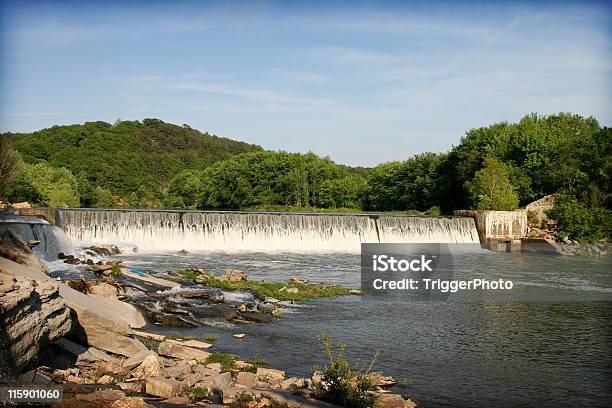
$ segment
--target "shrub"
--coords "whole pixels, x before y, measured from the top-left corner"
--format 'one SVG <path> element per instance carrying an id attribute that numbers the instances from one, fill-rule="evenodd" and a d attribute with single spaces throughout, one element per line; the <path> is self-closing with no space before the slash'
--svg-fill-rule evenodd
<path id="1" fill-rule="evenodd" d="M 370 371 L 377 355 L 375 354 L 366 368 L 364 364 L 360 366 L 359 362 L 352 364 L 346 360 L 344 353 L 345 347 L 343 343 L 339 342 L 334 345 L 330 336 L 322 333 L 319 337 L 323 347 L 324 353 L 329 360 L 328 364 L 323 368 L 313 367 L 313 371 L 321 371 L 321 383 L 317 386 L 316 394 L 319 399 L 346 407 L 357 408 L 367 408 L 374 407 L 377 399 L 374 395 L 368 392 L 375 389 Z"/>
<path id="2" fill-rule="evenodd" d="M 611 212 L 603 208 L 590 208 L 573 198 L 568 196 L 558 196 L 554 208 L 547 211 L 547 215 L 551 218 L 556 220 L 559 237 L 568 237 L 582 243 L 594 243 L 604 238 L 609 233 L 604 229 L 611 224 Z"/>
<path id="3" fill-rule="evenodd" d="M 206 364 L 220 363 L 221 365 L 222 371 L 227 371 L 232 369 L 235 367 L 235 363 L 238 359 L 238 357 L 232 354 L 228 353 L 217 352 L 213 352 L 207 359 Z"/>

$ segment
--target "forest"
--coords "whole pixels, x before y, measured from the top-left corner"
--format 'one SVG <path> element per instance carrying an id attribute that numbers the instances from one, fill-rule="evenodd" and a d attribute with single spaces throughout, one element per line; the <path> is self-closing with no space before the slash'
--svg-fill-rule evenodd
<path id="1" fill-rule="evenodd" d="M 612 171 L 611 129 L 600 126 L 596 119 L 568 113 L 544 116 L 531 114 L 514 123 L 503 122 L 468 130 L 448 152 L 418 154 L 401 161 L 383 163 L 373 168 L 354 168 L 335 163 L 331 159 L 311 154 L 264 151 L 261 147 L 214 136 L 183 126 L 168 124 L 154 118 L 141 121 L 89 122 L 82 125 L 56 126 L 28 134 L 3 133 L 0 194 L 6 202 L 28 201 L 43 206 L 197 209 L 249 209 L 270 210 L 406 212 L 433 214 L 451 214 L 454 209 L 468 208 L 502 210 L 516 209 L 549 194 L 557 194 L 556 216 L 568 234 L 585 241 L 595 241 L 610 233 L 610 179 Z"/>

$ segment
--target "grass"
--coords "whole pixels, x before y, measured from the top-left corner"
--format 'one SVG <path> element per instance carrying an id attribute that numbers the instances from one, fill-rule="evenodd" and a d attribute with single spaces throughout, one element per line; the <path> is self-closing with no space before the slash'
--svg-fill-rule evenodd
<path id="1" fill-rule="evenodd" d="M 217 335 L 210 333 L 211 334 L 207 334 L 204 338 L 205 341 L 209 343 L 215 342 L 217 339 Z"/>
<path id="2" fill-rule="evenodd" d="M 221 365 L 222 371 L 228 371 L 234 368 L 235 364 L 238 359 L 238 357 L 230 353 L 214 352 L 206 359 L 206 364 L 220 363 Z"/>
<path id="3" fill-rule="evenodd" d="M 184 278 L 193 280 L 201 274 L 197 272 L 190 270 L 178 270 L 175 272 L 179 275 Z"/>
<path id="4" fill-rule="evenodd" d="M 266 282 L 260 281 L 250 281 L 246 280 L 240 281 L 220 281 L 214 278 L 205 278 L 200 281 L 203 285 L 226 290 L 245 290 L 253 292 L 257 292 L 263 295 L 285 301 L 293 300 L 300 301 L 316 298 L 326 298 L 350 295 L 350 289 L 337 285 L 327 285 L 303 283 Z M 296 288 L 300 291 L 296 294 L 287 293 L 286 291 L 278 291 L 283 288 Z"/>
<path id="5" fill-rule="evenodd" d="M 201 401 L 206 400 L 210 397 L 210 390 L 204 387 L 193 387 L 185 390 L 185 394 L 187 394 L 191 402 L 194 403 Z"/>
<path id="6" fill-rule="evenodd" d="M 113 264 L 111 270 L 111 275 L 116 277 L 121 275 L 121 266 L 118 264 Z"/>
<path id="7" fill-rule="evenodd" d="M 250 394 L 244 392 L 237 397 L 229 406 L 231 408 L 248 408 L 256 406 L 265 406 L 271 408 L 289 408 L 288 404 L 276 401 L 272 399 L 269 400 L 269 405 L 261 405 L 264 401 L 264 397 L 255 398 Z"/>
<path id="8" fill-rule="evenodd" d="M 135 336 L 137 340 L 138 340 L 142 343 L 150 350 L 157 351 L 157 348 L 159 344 L 160 343 L 150 338 L 138 336 Z"/>

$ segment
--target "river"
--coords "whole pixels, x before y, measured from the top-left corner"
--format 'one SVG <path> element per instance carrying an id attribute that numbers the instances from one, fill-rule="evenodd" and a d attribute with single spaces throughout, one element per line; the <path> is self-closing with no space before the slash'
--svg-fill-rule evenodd
<path id="1" fill-rule="evenodd" d="M 155 326 L 147 329 L 154 332 L 201 336 L 214 332 L 219 337 L 215 349 L 234 353 L 246 359 L 256 354 L 267 359 L 272 367 L 285 370 L 288 375 L 308 376 L 312 365 L 325 363 L 317 334 L 326 333 L 346 344 L 348 357 L 366 359 L 379 352 L 373 368 L 399 379 L 408 379 L 411 383 L 398 391 L 422 402 L 425 407 L 487 407 L 524 406 L 543 407 L 576 406 L 605 407 L 611 404 L 612 352 L 612 305 L 611 258 L 558 257 L 519 253 L 496 253 L 485 251 L 457 256 L 455 260 L 457 279 L 473 276 L 514 280 L 515 287 L 529 290 L 529 297 L 508 297 L 495 302 L 451 297 L 445 301 L 420 301 L 395 297 L 378 299 L 350 297 L 309 301 L 287 308 L 280 319 L 265 325 L 257 324 L 234 326 L 217 325 L 188 329 Z M 346 253 L 266 253 L 236 252 L 191 252 L 186 255 L 164 252 L 121 255 L 127 265 L 158 275 L 181 268 L 200 267 L 219 274 L 226 268 L 236 268 L 249 273 L 249 279 L 286 280 L 294 276 L 317 282 L 338 283 L 358 288 L 360 284 L 359 255 Z M 561 293 L 564 301 L 536 301 Z M 232 339 L 231 333 L 244 332 L 248 335 L 242 340 Z"/>

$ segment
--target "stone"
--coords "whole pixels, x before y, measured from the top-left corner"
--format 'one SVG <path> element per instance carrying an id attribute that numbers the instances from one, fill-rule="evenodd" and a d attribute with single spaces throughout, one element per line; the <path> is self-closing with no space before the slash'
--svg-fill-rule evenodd
<path id="1" fill-rule="evenodd" d="M 167 404 L 178 405 L 185 406 L 183 405 L 187 405 L 191 404 L 189 398 L 180 396 L 170 398 L 163 401 L 163 403 Z"/>
<path id="2" fill-rule="evenodd" d="M 0 256 L 22 265 L 28 266 L 47 274 L 49 273 L 47 266 L 39 258 L 27 244 L 13 231 L 9 229 L 0 232 Z"/>
<path id="3" fill-rule="evenodd" d="M 256 374 L 258 378 L 261 377 L 266 377 L 275 380 L 284 380 L 285 374 L 285 372 L 280 370 L 259 367 L 257 370 Z"/>
<path id="4" fill-rule="evenodd" d="M 244 361 L 240 360 L 236 360 L 234 364 L 235 368 L 239 370 L 249 369 L 253 367 L 253 365 Z"/>
<path id="5" fill-rule="evenodd" d="M 292 377 L 281 382 L 280 387 L 287 390 L 298 388 L 305 388 L 306 384 L 306 380 L 302 378 Z"/>
<path id="6" fill-rule="evenodd" d="M 93 252 L 98 255 L 105 256 L 120 254 L 121 252 L 117 246 L 113 245 L 103 244 L 99 244 L 101 245 L 93 245 L 88 248 L 87 249 Z"/>
<path id="7" fill-rule="evenodd" d="M 132 376 L 139 379 L 164 376 L 166 368 L 165 370 L 163 363 L 159 357 L 155 354 L 151 354 L 146 357 L 138 367 L 132 371 Z"/>
<path id="8" fill-rule="evenodd" d="M 125 397 L 120 399 L 113 402 L 110 406 L 110 408 L 154 408 L 154 406 L 145 402 L 143 398 L 139 397 Z"/>
<path id="9" fill-rule="evenodd" d="M 188 375 L 192 373 L 191 366 L 185 362 L 181 362 L 175 366 L 166 368 L 165 371 L 165 375 L 169 377 L 173 377 L 179 379 L 184 379 Z"/>
<path id="10" fill-rule="evenodd" d="M 196 386 L 201 386 L 210 389 L 218 389 L 229 386 L 232 380 L 230 371 L 223 373 L 219 373 L 205 378 L 200 382 L 197 383 Z"/>
<path id="11" fill-rule="evenodd" d="M 127 359 L 123 361 L 122 365 L 128 369 L 132 369 L 136 367 L 141 364 L 144 360 L 146 358 L 150 355 L 156 353 L 152 351 L 147 349 L 148 350 L 144 350 L 140 351 Z"/>
<path id="12" fill-rule="evenodd" d="M 236 334 L 233 334 L 232 336 L 237 339 L 241 339 L 245 337 L 247 335 L 244 333 L 240 333 Z"/>
<path id="13" fill-rule="evenodd" d="M 236 386 L 244 387 L 247 388 L 251 388 L 255 387 L 258 381 L 257 379 L 257 375 L 254 373 L 246 372 L 240 371 L 242 372 L 238 372 L 236 379 Z"/>
<path id="14" fill-rule="evenodd" d="M 216 372 L 219 373 L 221 372 L 222 367 L 220 363 L 210 363 L 212 364 L 207 364 L 206 367 L 207 368 Z"/>
<path id="15" fill-rule="evenodd" d="M 297 288 L 291 287 L 293 288 L 288 288 L 286 291 L 287 293 L 292 294 L 297 294 L 299 293 L 299 289 Z"/>
<path id="16" fill-rule="evenodd" d="M 404 405 L 405 401 L 401 395 L 395 394 L 378 394 L 377 401 L 375 407 L 378 408 L 404 408 L 405 404 Z"/>
<path id="17" fill-rule="evenodd" d="M 170 281 L 145 274 L 139 274 L 131 271 L 126 268 L 122 268 L 121 271 L 122 275 L 132 279 L 144 282 L 163 287 L 167 288 L 180 287 L 180 283 Z"/>
<path id="18" fill-rule="evenodd" d="M 148 394 L 164 398 L 171 398 L 177 396 L 181 392 L 184 387 L 183 383 L 174 379 L 170 378 L 159 377 L 155 377 L 147 380 L 145 388 L 145 392 Z"/>
<path id="19" fill-rule="evenodd" d="M 161 342 L 165 340 L 167 336 L 157 334 L 140 331 L 135 330 L 131 330 L 130 334 L 132 335 L 150 339 L 156 341 Z"/>
<path id="20" fill-rule="evenodd" d="M 119 390 L 111 389 L 105 389 L 103 390 L 98 390 L 90 393 L 84 394 L 76 394 L 75 398 L 82 401 L 95 402 L 100 403 L 101 406 L 105 403 L 113 402 L 121 399 L 125 397 L 125 393 Z"/>
<path id="21" fill-rule="evenodd" d="M 197 349 L 179 344 L 173 343 L 167 340 L 159 344 L 158 351 L 159 354 L 183 360 L 188 360 L 193 359 L 200 362 L 206 362 L 206 361 L 210 355 L 210 353 Z"/>
<path id="22" fill-rule="evenodd" d="M 140 381 L 135 381 L 131 382 L 120 382 L 116 384 L 123 390 L 128 392 L 139 393 L 143 392 L 144 387 L 144 383 Z"/>
<path id="23" fill-rule="evenodd" d="M 218 277 L 217 276 L 217 280 L 222 281 L 230 281 L 235 282 L 240 281 L 247 280 L 248 275 L 244 272 L 236 269 L 233 269 L 229 268 L 231 269 L 226 269 L 222 275 Z"/>
<path id="24" fill-rule="evenodd" d="M 32 208 L 32 207 L 29 202 L 25 201 L 23 202 L 15 203 L 11 204 L 11 207 L 15 209 L 28 209 Z"/>
<path id="25" fill-rule="evenodd" d="M 119 289 L 114 285 L 104 282 L 93 282 L 89 281 L 91 282 L 87 282 L 87 291 L 90 293 L 110 298 L 116 299 L 119 293 Z"/>
<path id="26" fill-rule="evenodd" d="M 229 386 L 225 387 L 219 389 L 220 396 L 223 404 L 226 405 L 233 403 L 241 394 L 249 394 L 256 398 L 261 394 L 251 389 L 246 390 L 246 389 L 239 387 L 235 387 Z"/>
<path id="27" fill-rule="evenodd" d="M 103 375 L 103 376 L 99 378 L 96 382 L 99 384 L 111 384 L 115 382 L 115 380 L 113 376 L 109 375 Z"/>
<path id="28" fill-rule="evenodd" d="M 16 272 L 21 269 L 30 270 L 31 268 L 14 262 L 5 258 L 0 258 L 0 320 L 2 324 L 3 337 L 0 352 L 0 361 L 6 362 L 0 368 L 0 378 L 4 370 L 8 370 L 12 374 L 17 374 L 40 358 L 50 344 L 70 332 L 72 322 L 70 310 L 61 296 L 59 288 L 61 284 L 53 280 L 43 273 L 42 268 L 35 272 L 45 279 L 34 280 L 29 277 L 21 276 Z M 6 243 L 0 244 L 6 248 Z"/>
<path id="29" fill-rule="evenodd" d="M 170 340 L 165 340 L 167 341 L 176 344 L 199 349 L 207 349 L 212 347 L 214 345 L 200 341 L 194 340 L 193 340 L 180 341 L 168 339 Z"/>

